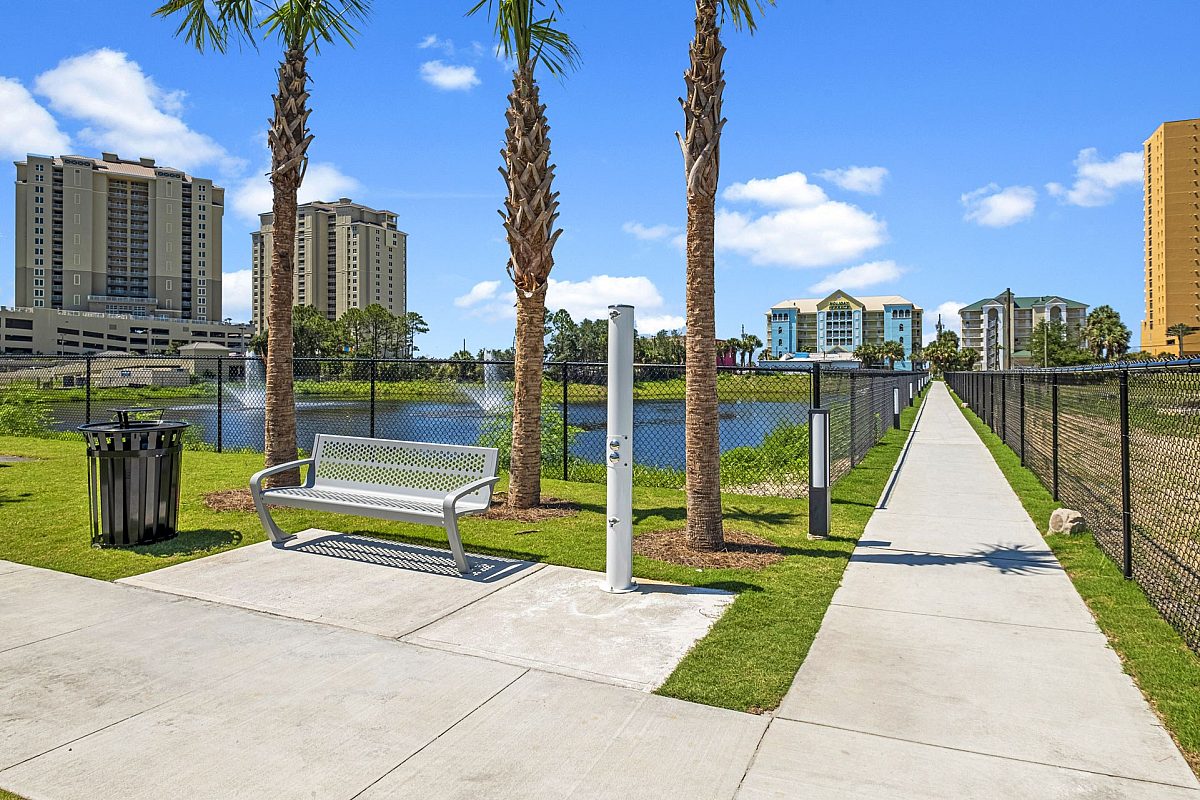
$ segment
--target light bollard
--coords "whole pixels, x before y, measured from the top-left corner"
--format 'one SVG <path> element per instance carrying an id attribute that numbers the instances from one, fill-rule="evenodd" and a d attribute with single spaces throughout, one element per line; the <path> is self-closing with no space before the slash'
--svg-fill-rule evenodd
<path id="1" fill-rule="evenodd" d="M 898 386 L 893 388 L 893 426 L 898 429 L 900 428 L 901 413 L 900 408 L 900 390 Z"/>
<path id="2" fill-rule="evenodd" d="M 809 525 L 808 535 L 810 539 L 825 539 L 829 537 L 831 509 L 830 482 L 830 455 L 829 426 L 830 414 L 828 409 L 814 408 L 809 410 L 810 448 Z"/>
<path id="3" fill-rule="evenodd" d="M 909 380 L 908 385 L 908 403 L 909 407 L 912 407 L 914 403 L 914 391 L 913 382 Z"/>
<path id="4" fill-rule="evenodd" d="M 607 489 L 606 591 L 617 593 L 631 592 L 638 588 L 632 577 L 632 500 L 634 307 L 627 305 L 609 305 L 608 346 L 607 447 L 606 467 Z"/>

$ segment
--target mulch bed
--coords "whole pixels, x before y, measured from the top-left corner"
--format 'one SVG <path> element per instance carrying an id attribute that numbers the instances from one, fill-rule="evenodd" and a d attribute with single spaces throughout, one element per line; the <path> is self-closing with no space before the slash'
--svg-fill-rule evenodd
<path id="1" fill-rule="evenodd" d="M 215 511 L 233 511 L 254 512 L 255 510 L 250 490 L 238 488 L 207 493 L 203 497 L 204 506 Z"/>
<path id="2" fill-rule="evenodd" d="M 525 509 L 511 509 L 506 505 L 507 497 L 505 492 L 495 492 L 492 498 L 492 503 L 488 511 L 476 516 L 483 519 L 503 521 L 535 522 L 576 515 L 580 510 L 579 504 L 557 498 L 542 496 L 540 507 Z"/>
<path id="3" fill-rule="evenodd" d="M 683 529 L 653 531 L 637 535 L 634 539 L 634 550 L 637 554 L 658 560 L 691 567 L 714 569 L 762 569 L 783 559 L 784 555 L 781 547 L 767 539 L 741 531 L 725 530 L 725 548 L 718 551 L 698 551 L 689 547 Z"/>

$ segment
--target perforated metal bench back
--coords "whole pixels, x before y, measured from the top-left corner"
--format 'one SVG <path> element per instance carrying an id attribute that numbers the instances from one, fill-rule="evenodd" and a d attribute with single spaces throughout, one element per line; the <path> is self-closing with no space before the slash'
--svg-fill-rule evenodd
<path id="1" fill-rule="evenodd" d="M 387 492 L 411 496 L 441 499 L 450 491 L 472 481 L 496 475 L 498 452 L 495 448 L 473 447 L 318 434 L 314 443 L 315 475 L 314 486 Z M 491 494 L 490 487 L 463 497 L 466 505 L 487 504 Z"/>

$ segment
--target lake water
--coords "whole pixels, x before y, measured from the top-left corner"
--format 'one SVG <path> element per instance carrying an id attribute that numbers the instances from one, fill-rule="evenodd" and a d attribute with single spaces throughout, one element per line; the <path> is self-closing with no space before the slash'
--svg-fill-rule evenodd
<path id="1" fill-rule="evenodd" d="M 492 413 L 473 403 L 434 401 L 380 401 L 376 401 L 376 437 L 474 446 Z M 683 469 L 685 448 L 684 407 L 683 400 L 641 400 L 634 403 L 634 448 L 636 462 L 649 466 Z M 759 445 L 765 436 L 781 425 L 807 423 L 807 402 L 740 401 L 720 403 L 720 440 L 722 452 L 734 447 Z M 301 399 L 297 406 L 298 445 L 309 451 L 316 433 L 370 436 L 370 409 L 367 401 L 329 399 Z M 574 440 L 571 455 L 598 464 L 604 458 L 607 410 L 605 403 L 571 403 L 568 412 L 569 424 L 584 429 Z M 263 409 L 223 404 L 222 441 L 224 448 L 263 449 Z M 185 421 L 197 426 L 203 439 L 215 444 L 217 437 L 217 410 L 215 402 L 180 400 L 157 403 L 177 402 L 163 414 L 167 418 Z M 55 427 L 66 431 L 84 422 L 84 403 L 53 404 Z M 92 421 L 111 419 L 110 408 L 123 404 L 93 402 Z"/>

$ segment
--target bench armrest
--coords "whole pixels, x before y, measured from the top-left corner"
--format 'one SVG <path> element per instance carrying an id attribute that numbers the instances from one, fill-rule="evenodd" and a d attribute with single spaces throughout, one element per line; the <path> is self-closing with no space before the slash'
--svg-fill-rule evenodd
<path id="1" fill-rule="evenodd" d="M 289 462 L 264 469 L 255 473 L 250 479 L 250 487 L 253 494 L 260 494 L 262 491 L 262 484 L 265 478 L 273 474 L 290 470 L 306 465 L 312 466 L 316 461 L 312 458 L 307 458 Z M 309 479 L 306 483 L 311 483 L 311 469 Z"/>
<path id="2" fill-rule="evenodd" d="M 494 476 L 494 477 L 479 479 L 456 489 L 447 494 L 443 502 L 443 510 L 446 515 L 453 515 L 455 510 L 456 505 L 459 499 L 468 494 L 493 485 L 500 480 L 500 476 Z"/>

